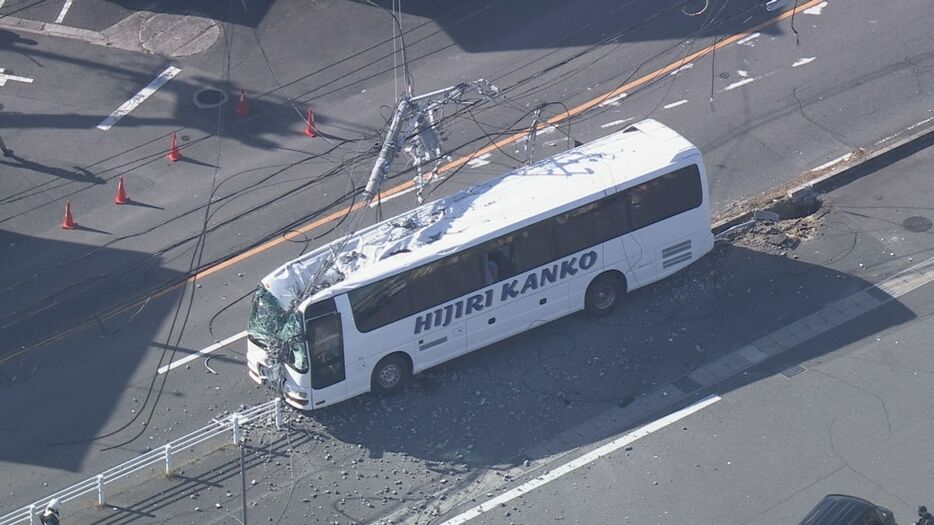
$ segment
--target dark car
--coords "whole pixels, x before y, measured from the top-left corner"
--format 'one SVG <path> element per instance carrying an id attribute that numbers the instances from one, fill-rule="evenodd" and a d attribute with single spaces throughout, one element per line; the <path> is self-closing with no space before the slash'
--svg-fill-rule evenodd
<path id="1" fill-rule="evenodd" d="M 895 525 L 894 515 L 890 510 L 874 504 L 864 499 L 852 496 L 834 494 L 825 496 L 806 516 L 798 525 Z"/>

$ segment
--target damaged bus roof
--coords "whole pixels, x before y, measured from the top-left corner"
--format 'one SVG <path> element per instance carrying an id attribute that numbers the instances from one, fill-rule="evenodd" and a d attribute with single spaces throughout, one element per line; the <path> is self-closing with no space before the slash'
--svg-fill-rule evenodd
<path id="1" fill-rule="evenodd" d="M 286 308 L 299 300 L 312 281 L 311 294 L 315 301 L 342 293 L 404 269 L 413 268 L 493 237 L 506 225 L 527 221 L 532 222 L 539 216 L 557 208 L 571 208 L 585 198 L 664 168 L 695 151 L 692 145 L 672 130 L 653 120 L 644 120 L 624 130 L 511 172 L 492 180 L 429 203 L 331 242 L 283 265 L 262 280 L 262 284 Z M 335 262 L 322 268 L 322 263 L 333 258 Z"/>

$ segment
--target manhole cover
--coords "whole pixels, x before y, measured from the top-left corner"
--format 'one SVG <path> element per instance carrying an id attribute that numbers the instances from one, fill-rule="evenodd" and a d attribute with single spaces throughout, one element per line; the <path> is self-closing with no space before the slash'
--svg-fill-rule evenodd
<path id="1" fill-rule="evenodd" d="M 911 216 L 904 220 L 903 225 L 908 231 L 915 232 L 924 232 L 929 231 L 932 227 L 932 221 L 926 217 L 920 216 Z"/>
<path id="2" fill-rule="evenodd" d="M 194 102 L 196 106 L 203 109 L 214 108 L 219 106 L 227 102 L 228 98 L 226 93 L 220 90 L 213 88 L 205 88 L 198 91 L 194 96 Z"/>

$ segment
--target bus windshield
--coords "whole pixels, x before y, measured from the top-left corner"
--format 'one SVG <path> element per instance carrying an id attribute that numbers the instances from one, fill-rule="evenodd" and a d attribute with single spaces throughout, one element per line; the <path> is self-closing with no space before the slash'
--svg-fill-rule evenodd
<path id="1" fill-rule="evenodd" d="M 254 293 L 252 305 L 252 310 L 248 327 L 249 334 L 254 338 L 268 343 L 276 339 L 285 324 L 287 317 L 287 313 L 273 294 L 266 289 L 263 285 L 259 285 Z"/>
<path id="2" fill-rule="evenodd" d="M 283 309 L 277 299 L 261 284 L 254 293 L 252 311 L 248 327 L 249 336 L 255 343 L 260 344 L 263 348 L 272 347 L 279 347 L 283 350 L 282 354 L 287 364 L 300 373 L 308 372 L 308 361 L 307 350 L 303 339 L 302 320 L 302 315 L 298 311 L 288 312 Z"/>

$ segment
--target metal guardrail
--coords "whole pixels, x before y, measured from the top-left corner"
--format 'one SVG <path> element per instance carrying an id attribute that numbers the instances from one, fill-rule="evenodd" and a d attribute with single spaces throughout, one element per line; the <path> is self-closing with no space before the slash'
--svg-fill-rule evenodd
<path id="1" fill-rule="evenodd" d="M 173 470 L 173 458 L 187 449 L 229 432 L 235 445 L 240 445 L 242 425 L 267 418 L 273 418 L 278 429 L 282 425 L 282 413 L 281 398 L 273 400 L 215 420 L 208 425 L 126 462 L 111 468 L 99 474 L 32 503 L 15 511 L 0 517 L 0 525 L 14 525 L 26 523 L 33 525 L 39 525 L 38 516 L 52 499 L 58 498 L 64 508 L 67 503 L 96 492 L 98 505 L 105 505 L 107 496 L 106 486 L 140 470 L 160 463 L 164 464 L 165 474 L 169 477 Z"/>

